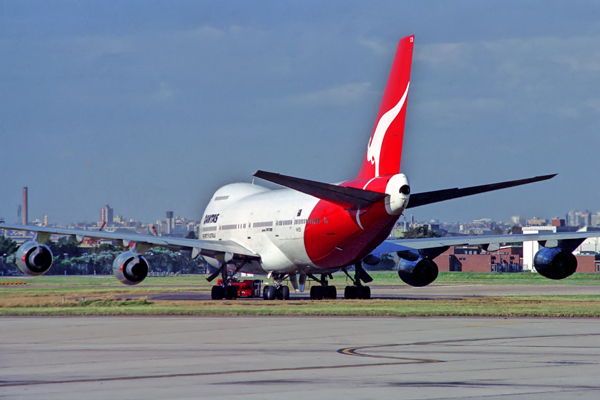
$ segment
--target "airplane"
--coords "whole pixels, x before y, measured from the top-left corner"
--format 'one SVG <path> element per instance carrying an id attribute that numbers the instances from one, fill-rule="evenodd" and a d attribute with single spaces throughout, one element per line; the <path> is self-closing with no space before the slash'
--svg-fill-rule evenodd
<path id="1" fill-rule="evenodd" d="M 212 287 L 211 299 L 232 299 L 238 296 L 237 287 L 232 284 L 237 273 L 265 275 L 273 279 L 274 285 L 265 285 L 262 293 L 264 300 L 290 299 L 290 288 L 284 283 L 287 279 L 295 289 L 302 291 L 308 278 L 318 283 L 309 290 L 311 299 L 335 299 L 338 291 L 329 282 L 334 272 L 343 271 L 353 283 L 344 289 L 344 298 L 370 299 L 372 293 L 366 284 L 373 280 L 365 270 L 362 264 L 376 264 L 383 254 L 391 254 L 398 258 L 399 277 L 411 286 L 427 286 L 438 277 L 438 268 L 434 259 L 453 245 L 478 245 L 489 252 L 497 249 L 499 244 L 509 242 L 538 241 L 542 247 L 534 256 L 534 265 L 538 273 L 550 279 L 563 279 L 576 272 L 577 262 L 572 252 L 588 237 L 600 236 L 600 232 L 581 232 L 386 240 L 398 219 L 407 209 L 477 194 L 551 179 L 556 174 L 464 188 L 455 188 L 412 194 L 408 178 L 400 171 L 405 119 L 415 35 L 402 38 L 399 42 L 373 130 L 358 175 L 353 179 L 335 185 L 263 171 L 254 172 L 256 177 L 284 187 L 274 190 L 252 183 L 233 183 L 222 187 L 215 192 L 206 208 L 201 222 L 199 240 L 149 235 L 116 233 L 58 228 L 0 224 L 0 229 L 32 231 L 36 233 L 34 240 L 24 243 L 17 251 L 17 265 L 28 276 L 39 276 L 48 271 L 52 264 L 53 256 L 46 243 L 51 234 L 69 235 L 73 240 L 80 242 L 85 238 L 117 240 L 126 250 L 114 259 L 113 270 L 116 279 L 127 285 L 137 285 L 146 278 L 150 266 L 143 254 L 155 246 L 179 250 L 194 259 L 201 257 L 216 269 L 207 279 L 211 282 L 221 274 L 221 283 Z M 354 266 L 354 275 L 347 270 Z"/>

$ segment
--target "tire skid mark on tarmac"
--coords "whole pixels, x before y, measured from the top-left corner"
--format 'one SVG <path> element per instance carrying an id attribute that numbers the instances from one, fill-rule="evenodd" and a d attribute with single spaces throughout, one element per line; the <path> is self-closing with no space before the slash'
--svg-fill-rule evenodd
<path id="1" fill-rule="evenodd" d="M 426 363 L 445 362 L 442 360 L 428 359 L 410 358 L 387 355 L 377 355 L 367 354 L 360 352 L 364 350 L 395 347 L 418 346 L 445 344 L 451 345 L 457 343 L 482 342 L 486 341 L 509 340 L 535 339 L 546 338 L 582 337 L 591 336 L 600 336 L 600 333 L 584 333 L 580 334 L 548 335 L 525 336 L 517 337 L 518 336 L 506 337 L 484 338 L 456 339 L 421 342 L 404 343 L 396 344 L 372 345 L 343 348 L 336 351 L 341 354 L 353 356 L 372 358 L 394 359 L 411 361 L 414 363 Z"/>
<path id="2" fill-rule="evenodd" d="M 314 370 L 341 369 L 345 368 L 372 367 L 398 365 L 421 363 L 421 361 L 405 361 L 403 362 L 369 363 L 365 364 L 334 365 L 328 366 L 316 366 L 281 368 L 257 369 L 226 371 L 206 372 L 166 374 L 123 377 L 99 378 L 78 379 L 54 381 L 30 381 L 10 382 L 0 381 L 0 387 L 16 387 L 21 386 L 46 385 L 76 383 L 85 383 L 138 380 L 149 379 L 172 378 L 210 376 L 236 374 L 260 373 L 271 372 L 293 371 Z"/>
<path id="3" fill-rule="evenodd" d="M 545 338 L 579 337 L 600 336 L 600 333 L 584 333 L 580 334 L 547 335 L 482 338 L 456 339 L 394 344 L 349 347 L 337 350 L 337 353 L 346 355 L 371 358 L 398 360 L 391 362 L 322 366 L 315 366 L 280 368 L 254 369 L 227 371 L 184 373 L 122 377 L 93 378 L 51 381 L 20 381 L 16 382 L 0 381 L 0 387 L 15 387 L 22 386 L 101 382 L 122 381 L 150 379 L 191 377 L 224 375 L 290 371 L 319 370 L 386 366 L 446 362 L 442 360 L 411 358 L 392 356 L 363 354 L 359 351 L 369 349 L 382 348 L 447 344 L 504 340 L 515 340 Z"/>

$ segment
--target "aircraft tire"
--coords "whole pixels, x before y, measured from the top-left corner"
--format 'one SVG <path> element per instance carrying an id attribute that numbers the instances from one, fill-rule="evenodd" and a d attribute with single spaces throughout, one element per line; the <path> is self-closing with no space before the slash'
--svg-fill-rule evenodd
<path id="1" fill-rule="evenodd" d="M 326 287 L 325 288 L 325 296 L 323 296 L 327 299 L 336 299 L 337 297 L 337 291 L 335 286 L 328 286 Z"/>
<path id="2" fill-rule="evenodd" d="M 358 298 L 360 299 L 369 300 L 371 297 L 371 291 L 369 286 L 363 286 L 359 288 Z"/>
<path id="3" fill-rule="evenodd" d="M 225 296 L 225 292 L 223 287 L 221 286 L 216 286 L 213 286 L 211 290 L 211 298 L 214 300 L 220 300 L 224 298 Z"/>
<path id="4" fill-rule="evenodd" d="M 263 292 L 263 298 L 266 300 L 275 300 L 276 296 L 276 291 L 277 291 L 275 286 L 272 286 L 266 285 Z"/>
<path id="5" fill-rule="evenodd" d="M 313 300 L 322 300 L 324 296 L 323 289 L 321 286 L 312 286 L 311 289 L 310 294 L 310 298 Z"/>
<path id="6" fill-rule="evenodd" d="M 290 291 L 288 286 L 282 286 L 281 289 L 282 296 L 282 300 L 289 300 L 290 296 Z"/>
<path id="7" fill-rule="evenodd" d="M 344 293 L 344 298 L 347 299 L 357 299 L 358 297 L 358 287 L 356 286 L 346 286 Z"/>
<path id="8" fill-rule="evenodd" d="M 227 300 L 236 299 L 238 296 L 238 288 L 235 286 L 229 286 L 223 289 L 225 289 L 225 297 Z"/>

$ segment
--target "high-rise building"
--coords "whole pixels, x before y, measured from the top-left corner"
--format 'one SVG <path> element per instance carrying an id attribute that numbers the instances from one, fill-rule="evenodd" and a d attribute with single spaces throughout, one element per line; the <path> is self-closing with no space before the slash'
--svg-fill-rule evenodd
<path id="1" fill-rule="evenodd" d="M 28 223 L 28 188 L 24 186 L 23 191 L 23 208 L 22 221 L 22 225 L 27 225 Z"/>
<path id="2" fill-rule="evenodd" d="M 577 214 L 578 212 L 574 210 L 572 210 L 568 212 L 566 218 L 566 222 L 567 226 L 578 226 L 579 224 L 578 220 L 577 219 Z"/>
<path id="3" fill-rule="evenodd" d="M 112 225 L 113 221 L 113 211 L 114 211 L 108 204 L 100 210 L 100 222 L 103 223 L 105 222 L 107 226 Z"/>
<path id="4" fill-rule="evenodd" d="M 512 216 L 511 219 L 513 225 L 517 225 L 519 226 L 523 225 L 523 218 L 522 218 L 519 216 Z"/>
<path id="5" fill-rule="evenodd" d="M 171 234 L 174 227 L 173 215 L 173 211 L 168 211 L 167 210 L 166 215 L 167 234 Z"/>

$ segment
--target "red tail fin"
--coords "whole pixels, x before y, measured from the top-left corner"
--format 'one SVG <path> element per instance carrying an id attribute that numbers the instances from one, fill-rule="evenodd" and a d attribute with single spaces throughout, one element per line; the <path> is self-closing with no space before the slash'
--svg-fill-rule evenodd
<path id="1" fill-rule="evenodd" d="M 409 36 L 400 40 L 379 110 L 376 123 L 372 133 L 363 163 L 357 178 L 362 179 L 368 179 L 379 176 L 398 173 L 400 168 L 406 108 L 406 102 L 409 86 L 414 36 Z"/>

